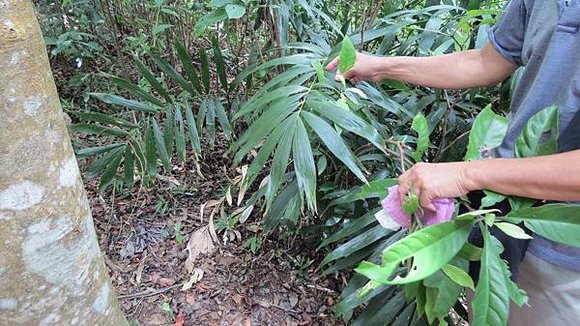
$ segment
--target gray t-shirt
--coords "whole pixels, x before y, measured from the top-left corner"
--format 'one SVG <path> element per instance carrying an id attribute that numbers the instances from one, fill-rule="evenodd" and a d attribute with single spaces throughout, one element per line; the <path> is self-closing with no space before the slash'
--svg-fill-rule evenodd
<path id="1" fill-rule="evenodd" d="M 513 157 L 515 141 L 525 124 L 534 114 L 547 107 L 556 104 L 560 115 L 559 121 L 560 133 L 558 147 L 560 152 L 580 149 L 580 0 L 512 0 L 509 4 L 506 12 L 495 26 L 491 30 L 489 35 L 490 41 L 497 51 L 508 60 L 521 66 L 525 66 L 525 70 L 518 84 L 513 96 L 507 134 L 501 145 L 495 150 L 498 157 Z M 573 248 L 544 239 L 536 235 L 529 245 L 528 252 L 550 263 L 580 272 L 580 248 Z"/>

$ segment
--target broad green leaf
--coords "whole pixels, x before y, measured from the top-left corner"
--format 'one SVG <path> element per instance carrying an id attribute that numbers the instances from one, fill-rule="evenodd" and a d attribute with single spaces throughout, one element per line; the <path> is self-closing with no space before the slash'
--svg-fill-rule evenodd
<path id="1" fill-rule="evenodd" d="M 580 216 L 580 206 L 576 205 L 560 204 L 550 204 L 542 206 L 527 208 L 511 212 L 503 219 L 513 223 L 517 223 L 524 222 L 524 225 L 537 234 L 553 241 L 576 247 L 580 247 Z"/>
<path id="2" fill-rule="evenodd" d="M 247 9 L 243 6 L 238 5 L 234 4 L 229 4 L 225 6 L 225 10 L 229 19 L 236 19 L 240 18 L 245 14 L 246 10 Z"/>
<path id="3" fill-rule="evenodd" d="M 170 24 L 155 24 L 152 29 L 152 33 L 154 36 L 165 31 L 166 30 L 174 26 Z"/>
<path id="4" fill-rule="evenodd" d="M 483 191 L 486 196 L 481 200 L 481 204 L 480 209 L 491 207 L 500 202 L 501 202 L 506 199 L 505 195 L 488 190 Z"/>
<path id="5" fill-rule="evenodd" d="M 482 159 L 482 152 L 492 149 L 500 145 L 506 134 L 508 121 L 506 117 L 500 116 L 496 114 L 492 111 L 491 106 L 487 106 L 476 118 L 471 129 L 465 161 L 472 161 Z"/>
<path id="6" fill-rule="evenodd" d="M 389 187 L 393 186 L 398 184 L 398 179 L 394 178 L 390 179 L 381 179 L 372 181 L 359 187 L 356 187 L 349 191 L 343 196 L 332 201 L 328 206 L 332 206 L 339 205 L 349 203 L 359 200 L 363 199 L 376 198 L 383 198 L 387 196 L 387 191 Z"/>
<path id="7" fill-rule="evenodd" d="M 339 72 L 343 75 L 350 69 L 354 66 L 356 60 L 356 56 L 357 52 L 352 42 L 347 35 L 342 42 L 341 50 L 339 56 L 339 64 L 338 68 Z"/>
<path id="8" fill-rule="evenodd" d="M 159 108 L 153 105 L 140 102 L 128 99 L 117 95 L 102 93 L 90 93 L 91 96 L 96 98 L 101 101 L 108 104 L 120 106 L 145 112 L 148 113 L 157 113 Z"/>
<path id="9" fill-rule="evenodd" d="M 416 162 L 421 162 L 423 156 L 427 150 L 429 146 L 429 126 L 426 118 L 422 113 L 418 113 L 413 120 L 411 128 L 416 132 L 417 132 L 418 136 L 416 143 L 416 147 L 415 151 L 411 155 Z"/>
<path id="10" fill-rule="evenodd" d="M 324 143 L 331 152 L 340 160 L 363 182 L 367 183 L 366 178 L 360 167 L 362 166 L 356 157 L 343 141 L 341 136 L 323 119 L 309 112 L 303 111 L 301 114 L 311 127 Z"/>
<path id="11" fill-rule="evenodd" d="M 498 227 L 500 230 L 509 236 L 518 239 L 531 239 L 532 237 L 526 233 L 523 229 L 516 225 L 511 223 L 501 222 L 497 222 L 499 223 L 494 223 L 494 226 Z"/>
<path id="12" fill-rule="evenodd" d="M 504 276 L 506 283 L 510 299 L 517 305 L 521 307 L 528 302 L 528 297 L 525 291 L 519 288 L 515 282 L 510 279 L 511 273 L 508 266 L 506 261 L 502 259 L 501 261 L 503 272 L 504 270 Z"/>
<path id="13" fill-rule="evenodd" d="M 169 153 L 167 151 L 164 140 L 163 134 L 158 123 L 156 119 L 152 119 L 152 125 L 156 148 L 164 167 L 165 170 L 168 174 L 171 170 L 171 166 Z"/>
<path id="14" fill-rule="evenodd" d="M 469 276 L 469 274 L 462 269 L 456 266 L 450 264 L 446 264 L 442 269 L 443 273 L 453 281 L 463 287 L 466 287 L 472 290 L 475 290 L 474 280 Z"/>
<path id="15" fill-rule="evenodd" d="M 182 64 L 184 70 L 189 81 L 193 86 L 199 95 L 202 93 L 202 90 L 197 73 L 193 65 L 192 60 L 188 53 L 187 49 L 184 46 L 179 40 L 175 39 L 174 43 L 177 51 L 177 54 Z M 202 68 L 203 70 L 203 65 Z"/>
<path id="16" fill-rule="evenodd" d="M 515 149 L 516 157 L 530 157 L 547 155 L 557 153 L 558 147 L 557 142 L 559 134 L 558 117 L 558 108 L 555 106 L 550 106 L 537 113 L 529 119 L 516 140 Z"/>
<path id="17" fill-rule="evenodd" d="M 402 262 L 412 258 L 413 263 L 405 277 L 398 277 L 386 283 L 393 284 L 406 284 L 421 280 L 431 275 L 448 263 L 460 250 L 466 242 L 474 222 L 466 219 L 455 220 L 431 226 L 422 229 L 411 234 L 385 249 L 382 260 L 383 264 L 382 271 L 393 271 Z M 370 279 L 380 282 L 385 282 L 391 275 L 384 275 L 379 279 Z M 362 274 L 360 269 L 357 267 L 356 271 Z M 368 277 L 369 275 L 363 274 Z"/>
<path id="18" fill-rule="evenodd" d="M 301 119 L 297 119 L 296 127 L 294 131 L 293 142 L 292 142 L 295 173 L 299 189 L 305 196 L 309 208 L 312 212 L 316 212 L 317 208 L 316 197 L 316 174 L 312 151 L 309 138 L 305 127 Z"/>
<path id="19" fill-rule="evenodd" d="M 228 19 L 228 16 L 224 8 L 220 8 L 215 10 L 214 10 L 198 19 L 194 27 L 195 35 L 197 37 L 201 36 L 209 26 L 213 25 L 218 22 Z"/>
<path id="20" fill-rule="evenodd" d="M 437 272 L 425 279 L 423 282 L 426 288 L 425 295 L 425 313 L 428 321 L 431 325 L 436 319 L 445 317 L 456 302 L 462 291 L 462 286 L 456 283 L 441 271 L 437 271 Z"/>
<path id="21" fill-rule="evenodd" d="M 167 102 L 172 103 L 173 101 L 172 97 L 170 96 L 168 92 L 145 65 L 137 58 L 135 58 L 134 61 L 139 71 L 143 76 L 148 83 L 153 87 L 158 94 L 165 98 Z"/>
<path id="22" fill-rule="evenodd" d="M 478 283 L 476 287 L 474 298 L 472 302 L 473 312 L 473 326 L 480 326 L 495 325 L 500 326 L 507 325 L 507 321 L 509 312 L 509 295 L 507 290 L 506 281 L 504 274 L 506 265 L 502 264 L 500 256 L 501 248 L 501 244 L 494 237 L 490 235 L 488 229 L 484 227 L 482 230 L 484 245 L 481 260 L 481 265 Z"/>
<path id="23" fill-rule="evenodd" d="M 457 256 L 463 259 L 471 261 L 479 261 L 481 258 L 482 248 L 476 246 L 468 242 L 464 244 L 464 245 L 458 253 Z"/>

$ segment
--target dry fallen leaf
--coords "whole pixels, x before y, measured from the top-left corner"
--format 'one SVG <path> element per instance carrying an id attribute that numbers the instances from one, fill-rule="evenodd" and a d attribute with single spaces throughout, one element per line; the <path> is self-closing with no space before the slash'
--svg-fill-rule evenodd
<path id="1" fill-rule="evenodd" d="M 192 286 L 203 278 L 204 272 L 203 270 L 198 268 L 194 268 L 192 275 L 191 275 L 189 280 L 185 283 L 184 283 L 182 287 L 182 291 L 186 291 L 190 289 Z"/>
<path id="2" fill-rule="evenodd" d="M 207 254 L 212 253 L 215 249 L 210 233 L 209 226 L 204 226 L 193 232 L 190 238 L 186 248 L 189 252 L 188 257 L 185 262 L 185 266 L 188 272 L 189 273 L 193 273 L 195 260 L 200 253 Z"/>
<path id="3" fill-rule="evenodd" d="M 185 317 L 181 311 L 176 315 L 173 325 L 174 326 L 183 326 L 185 321 Z"/>

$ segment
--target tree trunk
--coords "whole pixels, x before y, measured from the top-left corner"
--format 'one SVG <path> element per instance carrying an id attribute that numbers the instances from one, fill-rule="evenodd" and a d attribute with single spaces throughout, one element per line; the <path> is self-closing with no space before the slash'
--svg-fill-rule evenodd
<path id="1" fill-rule="evenodd" d="M 118 306 L 97 241 L 89 205 L 67 131 L 39 26 L 30 0 L 0 0 L 0 325 L 95 325 L 114 326 L 128 324 Z"/>

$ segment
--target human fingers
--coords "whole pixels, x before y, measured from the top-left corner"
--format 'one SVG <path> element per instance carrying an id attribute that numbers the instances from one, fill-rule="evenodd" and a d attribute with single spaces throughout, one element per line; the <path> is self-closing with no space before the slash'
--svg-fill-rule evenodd
<path id="1" fill-rule="evenodd" d="M 328 71 L 331 71 L 335 69 L 338 65 L 339 61 L 339 57 L 335 57 L 326 67 L 325 69 Z"/>
<path id="2" fill-rule="evenodd" d="M 408 193 L 409 189 L 409 182 L 408 178 L 409 174 L 405 171 L 398 179 L 398 187 L 399 197 L 401 201 L 401 203 L 403 203 Z"/>
<path id="3" fill-rule="evenodd" d="M 432 202 L 432 197 L 427 190 L 423 189 L 420 189 L 418 194 L 419 198 L 419 202 L 421 207 L 430 211 L 436 211 L 436 209 L 433 203 Z"/>

